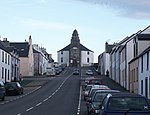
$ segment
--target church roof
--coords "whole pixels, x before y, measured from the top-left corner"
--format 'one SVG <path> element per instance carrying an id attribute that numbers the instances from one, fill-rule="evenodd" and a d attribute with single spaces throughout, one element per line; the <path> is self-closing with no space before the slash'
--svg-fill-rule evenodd
<path id="1" fill-rule="evenodd" d="M 81 44 L 80 45 L 80 50 L 83 51 L 88 51 L 93 52 L 93 51 L 87 48 Z M 71 47 L 71 44 L 68 45 L 62 49 L 57 52 L 64 51 L 69 51 Z"/>

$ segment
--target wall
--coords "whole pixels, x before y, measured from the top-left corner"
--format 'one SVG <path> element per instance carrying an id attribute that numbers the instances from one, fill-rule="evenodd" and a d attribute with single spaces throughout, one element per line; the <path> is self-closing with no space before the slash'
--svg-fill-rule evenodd
<path id="1" fill-rule="evenodd" d="M 1 48 L 0 51 L 0 80 L 2 80 L 3 82 L 7 81 L 5 82 L 10 82 L 11 80 L 11 55 L 3 50 Z M 10 58 L 9 63 L 8 65 L 8 60 L 7 58 L 7 63 L 5 63 L 5 57 L 6 59 L 5 54 L 6 52 L 7 56 L 8 59 L 8 54 Z M 4 52 L 4 62 L 2 62 L 2 52 Z M 3 75 L 4 75 L 2 79 L 2 66 L 4 68 L 4 72 Z M 5 75 L 5 68 L 7 72 L 6 73 L 8 74 Z M 9 74 L 8 72 L 9 70 Z"/>
<path id="2" fill-rule="evenodd" d="M 81 51 L 81 66 L 91 66 L 94 62 L 94 57 L 93 52 L 89 52 L 89 56 L 88 53 L 88 51 Z M 89 58 L 89 63 L 87 62 L 87 58 Z"/>
<path id="3" fill-rule="evenodd" d="M 61 64 L 67 64 L 68 67 L 69 65 L 69 51 L 63 51 L 63 54 L 61 54 L 61 50 L 60 52 L 57 52 L 58 56 L 58 63 Z M 61 58 L 63 58 L 63 62 L 61 62 Z"/>
<path id="4" fill-rule="evenodd" d="M 147 93 L 149 100 L 150 98 L 150 50 L 149 52 L 149 60 L 148 65 L 149 63 L 149 67 L 147 70 L 147 52 L 144 56 L 143 54 L 143 71 L 141 71 L 141 69 L 142 63 L 141 65 L 142 55 L 139 59 L 139 94 L 144 95 L 142 96 L 146 96 L 146 87 L 147 89 L 148 95 Z M 146 78 L 148 81 L 148 86 L 145 85 Z M 143 81 L 143 89 L 141 86 L 141 81 Z M 142 92 L 143 90 L 143 94 Z"/>

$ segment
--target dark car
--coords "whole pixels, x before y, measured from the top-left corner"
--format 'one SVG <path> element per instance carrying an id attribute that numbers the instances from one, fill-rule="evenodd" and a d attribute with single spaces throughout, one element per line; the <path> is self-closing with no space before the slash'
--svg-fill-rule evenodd
<path id="1" fill-rule="evenodd" d="M 113 94 L 108 94 L 104 99 L 101 105 L 100 106 L 100 115 L 150 115 L 150 106 L 148 102 L 148 99 L 145 97 L 137 94 L 129 93 L 115 93 Z"/>
<path id="2" fill-rule="evenodd" d="M 99 107 L 102 102 L 102 101 L 107 94 L 110 93 L 117 93 L 121 91 L 115 90 L 110 90 L 106 89 L 108 90 L 99 90 L 95 91 L 94 95 L 93 95 L 89 101 L 89 107 L 87 111 L 88 111 L 88 114 L 98 114 L 99 112 Z"/>
<path id="3" fill-rule="evenodd" d="M 0 83 L 0 98 L 1 100 L 5 100 L 5 91 L 4 84 L 1 80 Z"/>
<path id="4" fill-rule="evenodd" d="M 6 95 L 10 95 L 19 94 L 23 94 L 23 88 L 19 82 L 7 82 L 9 83 L 5 83 Z"/>
<path id="5" fill-rule="evenodd" d="M 73 75 L 79 75 L 80 74 L 79 69 L 75 69 L 73 73 Z"/>

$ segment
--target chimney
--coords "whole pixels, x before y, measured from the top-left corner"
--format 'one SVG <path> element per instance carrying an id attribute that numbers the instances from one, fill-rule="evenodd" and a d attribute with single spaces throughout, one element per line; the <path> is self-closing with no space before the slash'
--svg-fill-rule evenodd
<path id="1" fill-rule="evenodd" d="M 32 39 L 30 34 L 29 39 L 29 44 L 32 45 Z"/>

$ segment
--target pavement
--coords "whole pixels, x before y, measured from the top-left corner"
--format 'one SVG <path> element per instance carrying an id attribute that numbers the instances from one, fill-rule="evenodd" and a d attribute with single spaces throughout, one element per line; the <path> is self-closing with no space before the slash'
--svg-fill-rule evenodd
<path id="1" fill-rule="evenodd" d="M 104 84 L 108 84 L 106 85 L 112 89 L 121 91 L 126 92 L 128 92 L 126 89 L 119 84 L 117 83 L 113 80 L 107 76 L 103 75 L 98 75 L 98 77 L 100 77 L 104 83 Z"/>
<path id="2" fill-rule="evenodd" d="M 28 77 L 23 77 L 23 81 L 21 81 L 21 83 L 24 89 L 24 92 L 25 94 L 31 92 L 44 85 L 50 81 L 50 80 L 54 78 L 54 77 L 39 76 L 30 76 Z"/>

